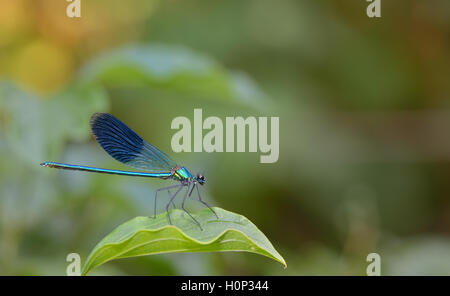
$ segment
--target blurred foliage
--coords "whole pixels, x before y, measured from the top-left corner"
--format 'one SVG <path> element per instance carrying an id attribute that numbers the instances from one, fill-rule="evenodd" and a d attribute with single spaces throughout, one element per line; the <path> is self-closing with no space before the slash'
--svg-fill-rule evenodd
<path id="1" fill-rule="evenodd" d="M 80 252 L 83 261 L 98 240 L 118 225 L 134 216 L 151 214 L 154 189 L 166 183 L 162 181 L 57 171 L 41 168 L 38 163 L 49 160 L 113 168 L 124 168 L 107 156 L 90 137 L 88 122 L 93 111 L 111 112 L 136 130 L 141 135 L 193 171 L 203 171 L 209 180 L 203 191 L 210 204 L 243 214 L 256 224 L 271 240 L 290 265 L 285 271 L 276 263 L 252 254 L 173 254 L 119 260 L 101 267 L 92 274 L 207 275 L 234 274 L 300 275 L 319 274 L 365 274 L 367 254 L 375 251 L 382 256 L 382 274 L 449 274 L 450 192 L 450 139 L 447 127 L 450 123 L 450 2 L 445 0 L 413 0 L 383 1 L 381 19 L 368 19 L 365 13 L 367 1 L 300 0 L 196 1 L 100 0 L 82 2 L 82 18 L 72 20 L 65 15 L 66 2 L 43 0 L 0 0 L 0 274 L 65 274 L 67 253 Z M 193 108 L 203 108 L 203 116 L 280 116 L 280 160 L 274 164 L 260 164 L 257 153 L 172 153 L 169 145 L 172 134 L 170 123 L 175 116 L 193 117 Z M 202 208 L 193 203 L 187 206 L 192 210 Z"/>
<path id="2" fill-rule="evenodd" d="M 186 49 L 173 46 L 156 45 L 146 46 L 130 46 L 120 49 L 97 58 L 82 69 L 79 75 L 81 82 L 88 84 L 100 84 L 109 87 L 126 87 L 158 89 L 178 92 L 183 95 L 191 95 L 208 99 L 216 98 L 222 100 L 239 100 L 257 105 L 263 98 L 263 94 L 246 74 L 229 72 L 210 58 L 197 54 Z"/>

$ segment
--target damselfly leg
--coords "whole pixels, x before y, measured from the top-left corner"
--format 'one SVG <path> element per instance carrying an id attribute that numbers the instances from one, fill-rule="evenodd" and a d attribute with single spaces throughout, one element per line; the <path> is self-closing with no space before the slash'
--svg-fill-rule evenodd
<path id="1" fill-rule="evenodd" d="M 184 204 L 186 199 L 188 196 L 189 189 L 190 185 L 190 183 L 188 183 L 188 187 L 185 193 L 183 198 L 181 207 L 194 221 L 199 226 L 201 230 L 203 230 L 199 222 L 184 208 Z M 194 182 L 192 189 L 195 185 L 195 183 Z"/>
<path id="2" fill-rule="evenodd" d="M 194 183 L 194 185 L 191 190 L 189 194 L 189 198 L 190 197 L 194 189 L 194 186 L 196 189 L 198 194 L 198 198 L 199 202 L 200 202 L 205 206 L 211 210 L 217 218 L 218 219 L 219 219 L 218 215 L 216 213 L 201 197 L 198 187 L 198 183 Z"/>
<path id="3" fill-rule="evenodd" d="M 166 210 L 168 217 L 170 225 L 171 224 L 172 224 L 169 212 L 169 207 L 170 205 L 173 201 L 176 196 L 181 190 L 183 187 L 188 185 L 188 183 L 183 183 L 176 186 L 179 186 L 178 190 L 175 193 L 170 199 L 167 205 L 166 206 Z"/>
<path id="4" fill-rule="evenodd" d="M 176 209 L 176 205 L 174 200 L 172 203 L 174 209 Z M 169 193 L 167 194 L 171 195 L 171 193 L 170 189 L 166 191 Z"/>
<path id="5" fill-rule="evenodd" d="M 158 189 L 155 191 L 154 206 L 154 218 L 156 218 L 156 214 L 157 200 L 157 196 L 158 192 L 163 190 L 167 190 L 169 191 L 170 189 L 180 187 L 184 185 L 180 184 L 182 185 L 178 184 L 176 185 L 174 185 L 166 187 L 165 187 Z M 175 205 L 172 199 L 171 198 L 171 202 L 175 208 Z M 169 193 L 170 195 L 170 192 Z"/>

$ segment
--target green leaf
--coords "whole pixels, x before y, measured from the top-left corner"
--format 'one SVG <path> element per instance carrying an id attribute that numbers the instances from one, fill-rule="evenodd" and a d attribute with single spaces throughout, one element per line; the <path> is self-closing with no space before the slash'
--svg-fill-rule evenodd
<path id="1" fill-rule="evenodd" d="M 202 231 L 184 211 L 177 209 L 171 210 L 170 214 L 173 224 L 169 226 L 167 213 L 158 214 L 156 218 L 148 217 L 137 217 L 121 225 L 99 242 L 90 254 L 83 267 L 82 274 L 85 275 L 96 267 L 108 261 L 121 258 L 176 252 L 210 252 L 243 251 L 264 255 L 281 263 L 286 267 L 286 263 L 282 257 L 275 249 L 263 233 L 245 217 L 219 208 L 213 208 L 219 217 L 219 219 L 207 208 L 195 214 L 196 218 L 202 226 Z"/>

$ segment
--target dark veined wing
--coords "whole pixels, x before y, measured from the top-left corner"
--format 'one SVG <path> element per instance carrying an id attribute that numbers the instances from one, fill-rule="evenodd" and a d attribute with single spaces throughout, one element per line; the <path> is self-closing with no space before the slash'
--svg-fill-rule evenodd
<path id="1" fill-rule="evenodd" d="M 112 115 L 107 113 L 94 113 L 91 118 L 90 123 L 92 131 L 97 141 L 106 152 L 115 159 L 134 168 L 152 172 L 160 172 L 169 171 L 178 165 L 165 153 L 144 140 L 124 123 Z"/>

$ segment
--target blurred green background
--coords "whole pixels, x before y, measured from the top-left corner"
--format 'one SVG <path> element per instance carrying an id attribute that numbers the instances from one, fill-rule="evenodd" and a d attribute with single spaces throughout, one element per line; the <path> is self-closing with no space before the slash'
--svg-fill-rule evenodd
<path id="1" fill-rule="evenodd" d="M 304 0 L 200 1 L 99 0 L 81 1 L 82 17 L 71 19 L 66 16 L 67 1 L 21 0 L 0 0 L 0 275 L 65 275 L 67 253 L 80 253 L 83 262 L 97 242 L 118 225 L 136 216 L 152 214 L 153 191 L 167 182 L 153 180 L 52 170 L 38 166 L 41 161 L 55 161 L 111 168 L 125 168 L 105 153 L 91 137 L 88 122 L 93 112 L 111 112 L 129 125 L 150 142 L 162 149 L 193 172 L 203 171 L 209 180 L 202 192 L 209 203 L 246 216 L 264 232 L 288 263 L 287 270 L 268 258 L 246 253 L 169 254 L 118 260 L 103 265 L 92 273 L 106 275 L 364 275 L 367 267 L 366 255 L 373 252 L 380 253 L 382 275 L 415 275 L 450 274 L 450 91 L 450 2 L 446 0 L 410 0 L 382 1 L 382 19 L 369 19 L 366 14 L 367 1 Z M 173 153 L 170 146 L 172 118 L 185 115 L 193 121 L 193 108 L 203 108 L 203 116 L 280 116 L 280 158 L 275 164 L 259 164 L 259 153 Z M 187 207 L 193 211 L 201 208 L 193 201 Z"/>

